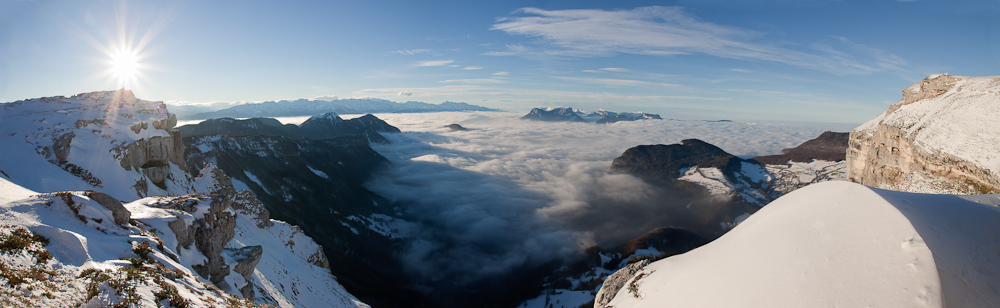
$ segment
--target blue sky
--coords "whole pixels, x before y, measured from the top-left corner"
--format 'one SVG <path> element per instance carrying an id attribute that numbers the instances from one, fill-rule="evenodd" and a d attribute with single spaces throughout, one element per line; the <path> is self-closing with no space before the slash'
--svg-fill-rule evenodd
<path id="1" fill-rule="evenodd" d="M 930 74 L 946 72 L 957 75 L 1000 75 L 1000 1 L 499 1 L 26 1 L 0 0 L 0 102 L 118 88 L 119 80 L 109 74 L 111 54 L 122 45 L 136 54 L 139 75 L 127 84 L 140 98 L 181 104 L 248 102 L 300 98 L 375 97 L 398 101 L 458 101 L 513 111 L 524 111 L 537 106 L 570 106 L 586 110 L 647 111 L 674 118 L 861 123 L 881 112 L 900 98 L 900 90 Z"/>

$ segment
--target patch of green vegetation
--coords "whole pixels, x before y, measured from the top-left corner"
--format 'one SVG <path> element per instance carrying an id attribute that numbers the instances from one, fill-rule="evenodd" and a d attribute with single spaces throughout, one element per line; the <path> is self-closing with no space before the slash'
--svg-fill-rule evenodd
<path id="1" fill-rule="evenodd" d="M 89 184 L 93 186 L 98 188 L 102 187 L 102 181 L 94 176 L 90 172 L 83 168 L 71 163 L 65 162 L 60 162 L 59 165 L 62 169 L 80 178 Z"/>
<path id="2" fill-rule="evenodd" d="M 157 281 L 162 290 L 154 292 L 154 294 L 158 301 L 167 300 L 169 305 L 173 307 L 180 308 L 186 308 L 190 306 L 190 302 L 183 298 L 178 292 L 177 288 L 169 284 L 162 281 L 162 279 Z"/>
<path id="3" fill-rule="evenodd" d="M 265 304 L 257 304 L 251 301 L 246 299 L 233 297 L 229 297 L 226 301 L 227 301 L 227 308 L 273 308 L 273 306 Z"/>
<path id="4" fill-rule="evenodd" d="M 10 229 L 10 233 L 0 232 L 0 251 L 5 252 L 26 251 L 36 257 L 36 263 L 44 263 L 53 258 L 50 252 L 43 247 L 51 242 L 47 238 L 32 232 L 21 226 L 9 225 L 3 225 L 2 228 L 6 229 Z"/>
<path id="5" fill-rule="evenodd" d="M 100 294 L 99 286 L 103 283 L 111 279 L 108 270 L 85 269 L 77 278 L 85 279 L 89 280 L 87 287 L 87 294 L 86 301 L 88 301 Z"/>
<path id="6" fill-rule="evenodd" d="M 0 277 L 6 278 L 9 285 L 13 287 L 23 283 L 29 283 L 33 281 L 37 281 L 41 282 L 48 281 L 50 276 L 56 275 L 56 272 L 40 268 L 34 267 L 24 270 L 10 267 L 4 263 L 0 263 Z"/>

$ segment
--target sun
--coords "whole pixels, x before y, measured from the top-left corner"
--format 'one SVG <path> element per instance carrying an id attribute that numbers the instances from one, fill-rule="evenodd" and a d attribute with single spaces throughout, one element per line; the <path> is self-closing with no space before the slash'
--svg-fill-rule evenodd
<path id="1" fill-rule="evenodd" d="M 137 52 L 130 48 L 126 47 L 119 47 L 111 50 L 108 55 L 110 59 L 108 63 L 111 76 L 118 81 L 118 86 L 124 88 L 128 86 L 133 86 L 139 77 L 142 66 Z"/>

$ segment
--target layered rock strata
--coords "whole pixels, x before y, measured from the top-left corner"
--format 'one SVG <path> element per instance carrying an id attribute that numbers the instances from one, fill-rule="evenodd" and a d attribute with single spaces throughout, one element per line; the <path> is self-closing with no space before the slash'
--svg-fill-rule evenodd
<path id="1" fill-rule="evenodd" d="M 1000 76 L 986 77 L 966 77 L 943 74 L 930 76 L 904 90 L 902 99 L 882 114 L 851 131 L 847 153 L 848 177 L 851 181 L 870 186 L 903 191 L 930 193 L 973 194 L 1000 193 L 1000 124 Z"/>

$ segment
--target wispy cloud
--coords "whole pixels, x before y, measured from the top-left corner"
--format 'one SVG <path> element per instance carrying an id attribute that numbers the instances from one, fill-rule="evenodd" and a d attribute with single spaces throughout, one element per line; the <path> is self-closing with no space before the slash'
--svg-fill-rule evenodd
<path id="1" fill-rule="evenodd" d="M 593 78 L 567 77 L 552 77 L 557 79 L 581 83 L 596 84 L 607 86 L 630 86 L 653 87 L 665 88 L 682 89 L 686 89 L 687 87 L 677 84 L 651 82 L 647 81 L 623 79 Z"/>
<path id="2" fill-rule="evenodd" d="M 451 65 L 454 61 L 455 60 L 432 60 L 428 61 L 423 61 L 415 63 L 413 66 L 418 67 L 432 67 L 447 66 Z"/>
<path id="3" fill-rule="evenodd" d="M 505 71 L 499 71 L 492 74 L 494 76 L 509 76 L 510 74 L 509 72 Z"/>
<path id="4" fill-rule="evenodd" d="M 477 66 L 467 66 L 462 69 L 467 70 L 480 70 L 485 68 L 478 66 Z"/>
<path id="5" fill-rule="evenodd" d="M 624 68 L 608 67 L 609 68 L 590 69 L 581 70 L 582 72 L 593 73 L 597 73 L 616 72 L 631 72 L 631 70 L 629 69 Z"/>
<path id="6" fill-rule="evenodd" d="M 731 71 L 741 73 L 753 73 L 753 71 L 752 70 L 736 68 L 733 68 L 729 70 Z"/>
<path id="7" fill-rule="evenodd" d="M 654 6 L 625 10 L 611 11 L 591 9 L 563 10 L 546 10 L 535 8 L 524 8 L 517 11 L 520 16 L 499 19 L 490 29 L 539 39 L 533 42 L 507 45 L 505 50 L 485 53 L 489 55 L 514 55 L 534 57 L 558 56 L 567 57 L 591 57 L 612 56 L 618 54 L 635 54 L 659 56 L 682 55 L 705 55 L 733 59 L 778 62 L 802 68 L 822 71 L 839 75 L 861 75 L 879 72 L 888 72 L 900 75 L 912 75 L 913 70 L 904 59 L 885 51 L 855 43 L 845 38 L 833 38 L 836 45 L 826 44 L 814 44 L 802 50 L 795 50 L 771 44 L 757 42 L 765 33 L 701 21 L 680 7 L 666 7 Z"/>
<path id="8" fill-rule="evenodd" d="M 508 81 L 501 79 L 452 79 L 448 80 L 439 81 L 437 82 L 444 83 L 452 83 L 473 84 L 504 84 Z"/>
<path id="9" fill-rule="evenodd" d="M 395 54 L 406 55 L 428 54 L 435 54 L 434 50 L 428 49 L 413 49 L 409 50 L 402 50 L 392 51 L 391 53 Z"/>
<path id="10" fill-rule="evenodd" d="M 339 96 L 335 95 L 323 95 L 321 96 L 317 96 L 308 98 L 308 100 L 313 101 L 326 101 L 339 100 L 340 98 Z"/>

